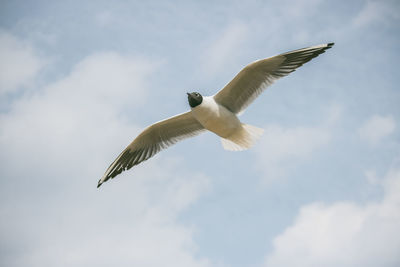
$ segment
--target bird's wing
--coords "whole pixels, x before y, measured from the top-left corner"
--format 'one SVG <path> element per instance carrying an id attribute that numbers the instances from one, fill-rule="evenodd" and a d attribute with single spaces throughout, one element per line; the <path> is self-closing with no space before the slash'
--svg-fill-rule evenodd
<path id="1" fill-rule="evenodd" d="M 323 53 L 334 45 L 334 43 L 329 43 L 292 51 L 262 60 L 255 61 L 247 66 L 237 74 L 231 82 L 230 82 L 214 96 L 215 101 L 224 106 L 236 114 L 243 110 L 261 93 L 276 80 L 287 75 L 315 57 Z"/>
<path id="2" fill-rule="evenodd" d="M 127 170 L 136 165 L 152 157 L 161 150 L 170 146 L 183 139 L 194 136 L 206 129 L 194 118 L 190 111 L 180 114 L 162 121 L 156 123 L 148 127 L 131 142 L 113 162 L 106 171 L 98 183 L 98 187 L 107 180 L 116 176 L 125 170 Z"/>

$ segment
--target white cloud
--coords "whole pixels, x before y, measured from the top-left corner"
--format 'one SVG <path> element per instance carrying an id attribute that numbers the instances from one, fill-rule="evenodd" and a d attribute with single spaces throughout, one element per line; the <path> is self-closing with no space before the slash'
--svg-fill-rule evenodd
<path id="1" fill-rule="evenodd" d="M 209 266 L 208 261 L 195 258 L 196 247 L 192 239 L 194 229 L 178 223 L 178 216 L 208 188 L 208 178 L 194 171 L 185 169 L 183 161 L 169 158 L 158 162 L 158 156 L 113 180 L 96 191 L 96 183 L 110 162 L 135 136 L 142 127 L 130 122 L 141 115 L 133 112 L 128 120 L 123 111 L 127 109 L 138 111 L 135 107 L 146 101 L 149 87 L 146 81 L 155 68 L 157 64 L 113 53 L 101 53 L 87 57 L 74 67 L 69 75 L 36 91 L 33 95 L 22 96 L 12 104 L 10 111 L 0 115 L 1 175 L 8 182 L 0 190 L 2 198 L 8 200 L 0 208 L 0 213 L 8 219 L 0 222 L 2 251 L 13 251 L 2 255 L 2 264 L 9 266 L 133 266 Z"/>
<path id="2" fill-rule="evenodd" d="M 282 9 L 286 16 L 291 18 L 292 19 L 296 19 L 303 18 L 307 15 L 312 14 L 319 11 L 318 10 L 319 7 L 322 2 L 321 0 L 302 0 L 298 1 L 279 1 L 280 5 L 278 7 Z"/>
<path id="3" fill-rule="evenodd" d="M 234 59 L 233 55 L 238 53 L 234 51 L 239 51 L 240 46 L 245 40 L 247 32 L 247 28 L 245 24 L 237 22 L 239 23 L 234 23 L 228 26 L 228 28 L 215 40 L 212 43 L 206 50 L 202 58 L 204 71 L 208 74 L 211 75 L 216 73 L 225 67 L 231 65 Z"/>
<path id="4" fill-rule="evenodd" d="M 32 47 L 27 43 L 3 31 L 0 31 L 0 95 L 17 89 L 22 86 L 26 86 L 30 84 L 37 73 L 43 67 L 44 63 L 34 51 Z"/>
<path id="5" fill-rule="evenodd" d="M 306 205 L 302 207 L 293 225 L 289 227 L 280 235 L 273 240 L 273 251 L 266 257 L 265 266 L 372 266 L 380 267 L 391 266 L 399 266 L 400 262 L 400 237 L 397 233 L 400 222 L 400 169 L 390 170 L 383 182 L 384 195 L 381 201 L 371 202 L 364 205 L 349 201 L 338 202 L 331 204 L 326 204 L 318 202 Z"/>
<path id="6" fill-rule="evenodd" d="M 258 167 L 264 172 L 263 182 L 266 183 L 285 177 L 292 168 L 300 162 L 305 162 L 313 157 L 315 153 L 319 151 L 330 143 L 332 139 L 332 135 L 333 127 L 341 117 L 342 111 L 342 107 L 337 105 L 331 105 L 326 111 L 323 122 L 319 125 L 313 126 L 284 127 L 279 125 L 268 125 L 264 127 L 264 133 L 256 147 Z"/>
<path id="7" fill-rule="evenodd" d="M 398 6 L 396 7 L 395 1 L 391 2 L 392 1 L 366 1 L 366 3 L 357 16 L 353 19 L 353 24 L 358 27 L 365 26 L 375 22 L 380 22 L 387 23 L 393 19 L 398 20 L 400 17 L 398 10 Z"/>
<path id="8" fill-rule="evenodd" d="M 140 62 L 111 53 L 102 53 L 86 58 L 74 68 L 70 75 L 40 90 L 36 94 L 22 98 L 15 102 L 10 112 L 0 116 L 0 120 L 3 130 L 0 134 L 0 142 L 7 151 L 7 155 L 4 160 L 15 167 L 19 171 L 24 171 L 17 168 L 20 155 L 29 155 L 30 160 L 25 163 L 25 168 L 29 167 L 43 171 L 48 170 L 46 166 L 53 165 L 52 171 L 57 172 L 57 167 L 61 168 L 65 161 L 78 164 L 82 160 L 84 155 L 100 159 L 98 155 L 89 155 L 91 150 L 101 151 L 100 155 L 104 155 L 106 151 L 110 152 L 111 147 L 124 142 L 128 143 L 139 127 L 134 125 L 129 125 L 119 113 L 130 105 L 139 105 L 145 98 L 146 87 L 144 79 L 149 71 L 150 64 Z M 80 157 L 70 157 L 79 153 Z"/>
<path id="9" fill-rule="evenodd" d="M 330 142 L 331 136 L 329 125 L 335 122 L 338 118 L 340 113 L 337 108 L 333 108 L 324 125 L 313 127 L 301 127 L 287 128 L 277 125 L 271 125 L 264 127 L 265 131 L 260 141 L 257 145 L 258 160 L 260 168 L 265 172 L 264 178 L 264 182 L 269 182 L 283 177 L 287 174 L 287 170 L 297 162 L 309 159 L 313 153 Z"/>
<path id="10" fill-rule="evenodd" d="M 2 248 L 11 251 L 26 248 L 19 253 L 12 253 L 2 256 L 2 264 L 9 266 L 108 266 L 112 265 L 121 266 L 210 266 L 206 259 L 195 258 L 197 248 L 192 238 L 195 228 L 186 226 L 177 222 L 177 216 L 206 191 L 208 184 L 208 179 L 200 174 L 183 170 L 181 161 L 168 159 L 161 162 L 156 160 L 148 163 L 150 168 L 136 170 L 134 177 L 118 177 L 119 181 L 112 181 L 100 190 L 95 190 L 95 180 L 90 185 L 91 190 L 86 186 L 87 182 L 82 179 L 80 188 L 76 181 L 70 180 L 76 185 L 72 188 L 64 188 L 59 197 L 47 191 L 45 196 L 37 196 L 29 204 L 18 200 L 12 211 L 1 210 L 2 214 L 7 216 L 7 220 L 0 223 L 1 229 L 7 229 L 2 235 Z M 37 207 L 38 203 L 43 203 L 41 207 Z M 66 178 L 61 172 L 60 177 Z M 49 189 L 54 190 L 50 185 Z"/>
<path id="11" fill-rule="evenodd" d="M 290 165 L 295 160 L 307 159 L 311 154 L 313 152 L 330 141 L 330 134 L 325 129 L 308 127 L 284 128 L 280 126 L 272 125 L 274 126 L 267 126 L 262 139 L 257 147 L 260 157 L 259 161 L 266 173 L 264 178 L 266 182 L 279 178 L 284 177 L 288 165 Z"/>
<path id="12" fill-rule="evenodd" d="M 379 179 L 378 178 L 375 170 L 366 170 L 364 173 L 365 176 L 369 184 L 373 185 L 377 185 L 379 181 Z"/>
<path id="13" fill-rule="evenodd" d="M 194 229 L 178 223 L 177 218 L 182 211 L 202 194 L 207 187 L 208 179 L 198 174 L 190 175 L 186 172 L 175 170 L 181 167 L 182 162 L 172 162 L 166 159 L 166 163 L 151 164 L 153 169 L 136 171 L 131 183 L 127 186 L 121 181 L 113 181 L 116 185 L 107 184 L 108 188 L 103 188 L 97 192 L 85 192 L 89 195 L 84 198 L 78 193 L 78 199 L 69 204 L 63 203 L 57 208 L 65 210 L 61 213 L 54 211 L 41 217 L 29 221 L 30 227 L 36 227 L 39 234 L 33 234 L 36 246 L 27 253 L 19 256 L 24 259 L 19 266 L 55 266 L 114 266 L 209 266 L 207 260 L 194 258 L 197 248 L 192 239 Z M 37 227 L 41 223 L 45 227 Z"/>
<path id="14" fill-rule="evenodd" d="M 95 15 L 95 20 L 99 25 L 104 26 L 109 24 L 115 19 L 111 12 L 109 11 L 104 11 Z"/>
<path id="15" fill-rule="evenodd" d="M 396 125 L 395 121 L 392 116 L 383 116 L 375 115 L 370 118 L 359 128 L 358 133 L 361 138 L 371 144 L 376 144 L 386 137 L 394 132 Z"/>

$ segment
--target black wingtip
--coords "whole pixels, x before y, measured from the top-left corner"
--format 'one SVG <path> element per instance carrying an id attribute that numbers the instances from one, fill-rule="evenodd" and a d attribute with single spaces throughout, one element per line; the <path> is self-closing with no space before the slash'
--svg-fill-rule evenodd
<path id="1" fill-rule="evenodd" d="M 97 188 L 98 188 L 102 185 L 101 178 L 98 182 Z"/>
<path id="2" fill-rule="evenodd" d="M 329 44 L 328 42 L 327 47 L 330 48 L 336 43 L 332 42 L 330 43 Z"/>

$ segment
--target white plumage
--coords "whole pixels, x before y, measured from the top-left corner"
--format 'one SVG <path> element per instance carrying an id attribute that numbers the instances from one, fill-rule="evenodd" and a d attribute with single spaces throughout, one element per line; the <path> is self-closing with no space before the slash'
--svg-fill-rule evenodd
<path id="1" fill-rule="evenodd" d="M 192 110 L 156 123 L 148 127 L 137 137 L 127 147 L 108 168 L 98 183 L 98 187 L 107 180 L 151 157 L 155 154 L 180 140 L 196 135 L 206 130 L 210 131 L 220 136 L 223 147 L 228 150 L 242 150 L 251 147 L 262 134 L 263 130 L 254 126 L 241 123 L 237 116 L 261 93 L 276 80 L 289 74 L 304 64 L 333 46 L 333 42 L 292 51 L 251 63 L 242 70 L 221 90 L 213 96 L 202 96 L 196 92 L 187 95 Z"/>
<path id="2" fill-rule="evenodd" d="M 263 130 L 254 126 L 242 124 L 236 115 L 222 105 L 218 104 L 213 97 L 203 97 L 202 103 L 192 109 L 192 113 L 198 122 L 199 121 L 204 128 L 216 134 L 221 137 L 222 144 L 225 149 L 237 151 L 247 149 L 253 145 L 257 138 L 259 138 L 262 134 Z"/>

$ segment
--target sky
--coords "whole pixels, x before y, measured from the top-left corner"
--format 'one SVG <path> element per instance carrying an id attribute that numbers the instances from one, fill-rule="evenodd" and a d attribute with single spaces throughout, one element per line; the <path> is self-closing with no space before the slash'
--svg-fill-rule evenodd
<path id="1" fill-rule="evenodd" d="M 21 1 L 0 1 L 0 266 L 141 266 L 208 267 L 345 266 L 393 267 L 400 265 L 400 118 L 400 74 L 398 69 L 400 40 L 400 3 L 396 1 L 327 1 L 321 0 L 205 1 Z M 268 88 L 240 117 L 241 121 L 265 129 L 264 135 L 252 149 L 240 152 L 224 151 L 218 136 L 208 133 L 180 142 L 96 189 L 97 182 L 111 162 L 146 126 L 189 109 L 186 92 L 197 91 L 204 95 L 212 95 L 222 88 L 245 66 L 253 61 L 296 49 L 335 41 L 334 47 Z"/>

